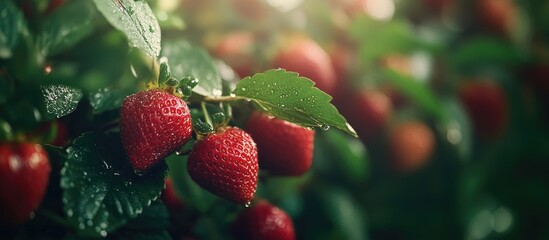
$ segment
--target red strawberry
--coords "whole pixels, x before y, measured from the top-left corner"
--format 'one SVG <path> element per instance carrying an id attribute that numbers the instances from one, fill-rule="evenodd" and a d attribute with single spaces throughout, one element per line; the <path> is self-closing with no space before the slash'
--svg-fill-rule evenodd
<path id="1" fill-rule="evenodd" d="M 267 170 L 273 175 L 290 176 L 298 176 L 303 174 L 308 171 L 312 163 L 312 157 L 314 142 L 314 131 L 286 121 L 269 116 L 263 113 L 255 112 L 251 116 L 247 123 L 246 128 L 258 146 L 259 162 L 260 168 Z"/>
<path id="2" fill-rule="evenodd" d="M 258 157 L 256 144 L 249 134 L 238 128 L 234 127 L 225 127 L 217 130 L 217 132 L 206 136 L 202 139 L 198 140 L 190 154 L 188 160 L 188 172 L 192 179 L 203 188 L 228 200 L 242 204 L 250 202 L 253 198 L 257 187 L 258 171 Z"/>
<path id="3" fill-rule="evenodd" d="M 187 105 L 182 99 L 156 88 L 155 90 L 143 91 L 127 97 L 123 103 L 120 114 L 120 125 L 121 139 L 126 152 L 134 169 L 141 171 L 148 169 L 162 159 L 182 146 L 190 139 L 192 131 L 192 126 L 190 113 Z"/>
<path id="4" fill-rule="evenodd" d="M 165 204 L 170 211 L 173 212 L 180 212 L 184 210 L 185 206 L 183 202 L 176 193 L 175 189 L 174 189 L 170 179 L 166 179 L 165 183 L 167 187 L 163 190 L 162 195 L 162 199 Z"/>
<path id="5" fill-rule="evenodd" d="M 260 201 L 252 207 L 244 211 L 237 219 L 234 224 L 235 235 L 237 239 L 250 240 L 291 240 L 295 239 L 294 226 L 291 218 L 282 210 L 272 205 L 266 201 Z"/>
<path id="6" fill-rule="evenodd" d="M 347 95 L 341 110 L 352 126 L 356 129 L 358 134 L 363 140 L 367 142 L 371 141 L 371 138 L 376 138 L 382 132 L 383 128 L 391 115 L 393 110 L 390 98 L 381 92 L 373 90 L 363 90 Z"/>
<path id="7" fill-rule="evenodd" d="M 49 179 L 51 169 L 47 154 L 40 145 L 29 143 L 0 143 L 0 183 L 0 218 L 0 225 L 9 225 L 18 224 L 27 220 L 32 211 L 38 208 L 45 194 Z"/>
<path id="8" fill-rule="evenodd" d="M 287 70 L 296 72 L 305 77 L 309 78 L 316 83 L 316 87 L 332 96 L 335 92 L 336 84 L 336 75 L 329 56 L 317 43 L 310 39 L 305 37 L 293 38 L 287 47 L 283 49 L 275 58 L 273 62 L 273 67 L 278 68 L 282 68 Z"/>
<path id="9" fill-rule="evenodd" d="M 517 8 L 513 0 L 480 0 L 476 1 L 477 5 L 477 9 L 480 20 L 483 25 L 489 29 L 497 33 L 504 34 L 510 34 L 517 26 L 519 19 Z"/>
<path id="10" fill-rule="evenodd" d="M 472 121 L 475 133 L 480 137 L 486 139 L 493 139 L 498 137 L 505 132 L 507 124 L 507 111 L 508 113 L 506 98 L 501 88 L 494 83 L 486 81 L 475 81 L 462 85 L 459 92 L 461 101 L 470 117 Z"/>
<path id="11" fill-rule="evenodd" d="M 234 32 L 226 36 L 219 42 L 217 46 L 214 50 L 214 55 L 224 61 L 235 70 L 239 77 L 244 77 L 252 75 L 252 71 L 255 61 L 253 55 L 253 51 L 254 37 L 251 32 L 240 31 L 242 32 Z"/>
<path id="12" fill-rule="evenodd" d="M 392 157 L 392 164 L 397 170 L 405 172 L 413 171 L 423 166 L 429 159 L 434 149 L 435 141 L 434 135 L 429 127 L 420 122 L 407 122 L 397 126 L 391 133 L 389 139 L 390 152 Z"/>

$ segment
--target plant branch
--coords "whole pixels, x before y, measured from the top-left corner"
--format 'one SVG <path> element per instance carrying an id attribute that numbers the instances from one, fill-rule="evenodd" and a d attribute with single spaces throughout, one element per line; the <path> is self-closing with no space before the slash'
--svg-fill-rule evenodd
<path id="1" fill-rule="evenodd" d="M 241 100 L 245 100 L 246 98 L 238 96 L 226 96 L 214 97 L 210 97 L 206 96 L 204 99 L 204 101 L 213 102 L 232 102 Z"/>

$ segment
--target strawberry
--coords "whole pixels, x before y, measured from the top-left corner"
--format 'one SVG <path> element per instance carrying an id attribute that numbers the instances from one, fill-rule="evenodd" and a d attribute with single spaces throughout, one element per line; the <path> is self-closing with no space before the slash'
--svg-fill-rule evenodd
<path id="1" fill-rule="evenodd" d="M 38 208 L 45 194 L 49 179 L 51 169 L 47 154 L 41 146 L 37 144 L 27 143 L 0 143 L 0 183 L 0 218 L 0 225 L 12 225 L 21 223 L 27 220 L 32 211 Z"/>
<path id="2" fill-rule="evenodd" d="M 478 14 L 481 24 L 487 28 L 497 33 L 506 35 L 512 33 L 513 29 L 518 27 L 519 18 L 517 6 L 515 5 L 514 0 L 480 0 L 476 1 Z"/>
<path id="3" fill-rule="evenodd" d="M 287 70 L 296 72 L 305 77 L 309 78 L 316 83 L 316 87 L 332 96 L 336 90 L 336 76 L 335 71 L 329 56 L 317 43 L 310 39 L 305 37 L 291 39 L 288 46 L 281 50 L 274 59 L 272 66 L 275 68 L 282 68 Z"/>
<path id="4" fill-rule="evenodd" d="M 269 202 L 263 200 L 260 201 L 252 207 L 243 211 L 241 215 L 235 220 L 233 227 L 237 239 L 256 240 L 291 240 L 295 239 L 294 226 L 291 218 L 282 210 L 270 204 Z"/>
<path id="5" fill-rule="evenodd" d="M 371 141 L 371 138 L 375 138 L 379 136 L 392 113 L 393 107 L 390 98 L 380 91 L 372 90 L 361 90 L 347 95 L 341 108 L 342 113 L 348 120 L 350 124 L 354 127 L 361 138 L 366 142 Z"/>
<path id="6" fill-rule="evenodd" d="M 435 141 L 434 135 L 429 127 L 420 122 L 406 122 L 397 126 L 391 133 L 389 137 L 389 143 L 392 165 L 398 170 L 404 172 L 411 172 L 423 166 L 429 159 L 434 149 Z"/>
<path id="7" fill-rule="evenodd" d="M 183 202 L 179 197 L 174 189 L 170 179 L 166 179 L 165 183 L 166 187 L 163 191 L 161 197 L 162 195 L 162 200 L 165 204 L 168 209 L 172 212 L 182 212 L 185 208 L 185 206 Z"/>
<path id="8" fill-rule="evenodd" d="M 257 147 L 251 136 L 241 129 L 234 127 L 223 127 L 218 129 L 215 133 L 210 134 L 199 140 L 198 140 L 190 154 L 187 162 L 189 174 L 194 181 L 202 187 L 211 192 L 233 202 L 245 204 L 252 200 L 256 191 L 258 175 L 258 158 Z"/>
<path id="9" fill-rule="evenodd" d="M 252 137 L 258 146 L 259 164 L 260 168 L 269 171 L 272 175 L 291 176 L 298 176 L 303 174 L 310 169 L 312 162 L 312 157 L 314 142 L 314 131 L 286 121 L 269 116 L 263 113 L 254 112 L 248 121 L 246 126 L 246 130 Z"/>
<path id="10" fill-rule="evenodd" d="M 190 139 L 192 131 L 192 126 L 190 113 L 187 104 L 181 99 L 164 91 L 157 89 L 137 93 L 127 97 L 124 101 L 120 113 L 120 127 L 121 139 L 125 150 L 134 169 L 139 171 L 143 171 L 148 169 L 162 159 L 182 146 Z"/>
<path id="11" fill-rule="evenodd" d="M 508 105 L 503 91 L 499 86 L 492 82 L 486 81 L 472 81 L 462 85 L 459 91 L 460 99 L 472 121 L 475 134 L 484 139 L 493 139 L 498 137 L 504 133 L 507 125 L 507 119 Z"/>
<path id="12" fill-rule="evenodd" d="M 243 77 L 250 76 L 255 62 L 253 55 L 254 34 L 248 32 L 242 31 L 240 32 L 234 32 L 227 35 L 219 42 L 214 50 L 214 55 L 224 61 L 235 70 L 239 77 Z"/>

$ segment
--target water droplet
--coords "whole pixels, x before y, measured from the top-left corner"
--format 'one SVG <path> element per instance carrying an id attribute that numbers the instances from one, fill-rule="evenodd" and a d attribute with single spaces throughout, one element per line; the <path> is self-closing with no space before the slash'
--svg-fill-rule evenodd
<path id="1" fill-rule="evenodd" d="M 321 124 L 323 125 L 320 125 L 320 128 L 325 131 L 329 130 L 330 128 L 330 126 L 325 124 Z"/>
<path id="2" fill-rule="evenodd" d="M 249 208 L 251 205 L 251 201 L 247 201 L 249 202 L 246 202 L 244 206 L 247 208 Z"/>
<path id="3" fill-rule="evenodd" d="M 241 89 L 242 91 L 246 91 L 246 88 L 242 87 Z"/>

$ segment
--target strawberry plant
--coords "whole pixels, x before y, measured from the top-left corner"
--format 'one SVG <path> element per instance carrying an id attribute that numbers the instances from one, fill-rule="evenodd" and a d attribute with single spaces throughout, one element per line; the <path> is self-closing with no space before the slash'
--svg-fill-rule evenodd
<path id="1" fill-rule="evenodd" d="M 547 85 L 549 57 L 548 3 L 532 0 L 489 0 L 475 1 L 443 0 L 308 0 L 286 1 L 260 0 L 1 0 L 0 9 L 0 239 L 381 239 L 549 239 L 546 216 L 549 197 L 547 173 L 549 155 Z"/>

